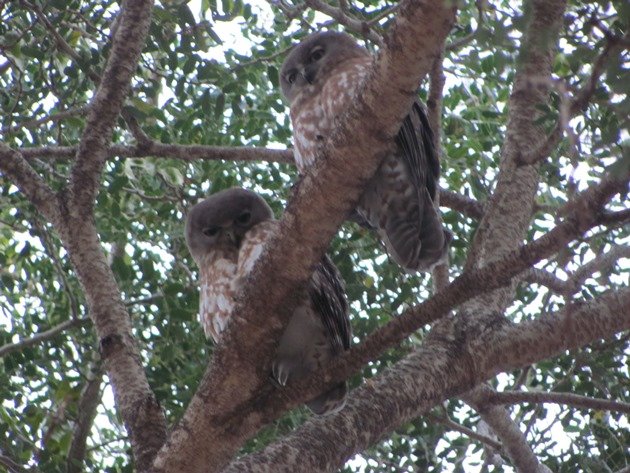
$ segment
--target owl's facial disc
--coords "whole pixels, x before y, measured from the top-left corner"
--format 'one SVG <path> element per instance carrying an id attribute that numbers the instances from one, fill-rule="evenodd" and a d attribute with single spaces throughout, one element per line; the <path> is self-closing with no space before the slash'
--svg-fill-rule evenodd
<path id="1" fill-rule="evenodd" d="M 187 244 L 193 257 L 198 261 L 205 255 L 219 248 L 239 248 L 245 235 L 251 228 L 264 221 L 273 219 L 273 213 L 264 200 L 256 194 L 248 190 L 237 188 L 233 188 L 216 193 L 194 206 L 187 215 L 185 234 Z"/>

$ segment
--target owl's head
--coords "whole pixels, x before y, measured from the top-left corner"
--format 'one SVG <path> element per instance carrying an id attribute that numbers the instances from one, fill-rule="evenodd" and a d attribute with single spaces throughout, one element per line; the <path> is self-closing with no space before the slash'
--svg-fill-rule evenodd
<path id="1" fill-rule="evenodd" d="M 231 188 L 216 193 L 192 207 L 187 216 L 185 230 L 186 240 L 190 253 L 197 262 L 207 253 L 219 249 L 238 249 L 246 232 L 261 222 L 268 220 L 273 220 L 273 212 L 264 199 L 254 192 L 240 188 Z"/>
<path id="2" fill-rule="evenodd" d="M 321 86 L 328 76 L 329 72 L 349 59 L 369 55 L 368 51 L 357 43 L 349 34 L 331 31 L 326 31 L 310 35 L 297 45 L 289 54 L 282 65 L 280 79 L 282 92 L 285 98 L 291 103 L 299 93 L 309 86 Z"/>

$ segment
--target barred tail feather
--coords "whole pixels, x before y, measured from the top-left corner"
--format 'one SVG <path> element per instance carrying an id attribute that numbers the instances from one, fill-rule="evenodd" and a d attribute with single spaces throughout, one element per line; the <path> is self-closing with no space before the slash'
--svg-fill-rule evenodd
<path id="1" fill-rule="evenodd" d="M 320 395 L 314 399 L 306 403 L 309 409 L 316 415 L 324 415 L 336 412 L 343 408 L 345 404 L 346 398 L 348 391 L 347 382 L 342 382 L 328 391 Z"/>

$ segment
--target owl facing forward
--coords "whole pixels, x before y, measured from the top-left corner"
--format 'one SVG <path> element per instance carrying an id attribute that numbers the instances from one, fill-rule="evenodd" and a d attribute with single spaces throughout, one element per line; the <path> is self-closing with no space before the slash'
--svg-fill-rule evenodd
<path id="1" fill-rule="evenodd" d="M 439 174 L 439 163 L 434 145 L 432 132 L 422 105 L 416 100 L 406 117 L 396 138 L 396 149 L 386 157 L 364 191 L 356 209 L 359 219 L 376 230 L 394 260 L 409 272 L 429 270 L 437 263 L 445 259 L 451 235 L 443 226 L 434 202 Z M 280 81 L 283 94 L 290 103 L 290 113 L 294 135 L 294 155 L 298 169 L 302 174 L 311 165 L 318 146 L 332 134 L 335 120 L 353 103 L 357 89 L 372 66 L 372 57 L 367 50 L 359 45 L 347 34 L 329 31 L 312 34 L 293 49 L 282 64 Z"/>
<path id="2" fill-rule="evenodd" d="M 206 335 L 218 343 L 222 333 L 226 328 L 235 302 L 235 297 L 244 278 L 249 274 L 262 251 L 265 242 L 277 225 L 270 208 L 260 196 L 253 192 L 238 187 L 216 193 L 194 206 L 187 215 L 185 234 L 189 250 L 199 268 L 200 278 L 199 318 Z M 319 366 L 324 365 L 350 347 L 351 333 L 344 283 L 337 269 L 328 257 L 324 257 L 315 269 L 306 290 L 281 337 L 272 366 L 273 377 L 280 385 L 285 385 L 289 379 L 295 379 L 305 376 Z M 348 385 L 344 382 L 306 403 L 315 414 L 323 414 L 335 411 L 344 406 Z"/>

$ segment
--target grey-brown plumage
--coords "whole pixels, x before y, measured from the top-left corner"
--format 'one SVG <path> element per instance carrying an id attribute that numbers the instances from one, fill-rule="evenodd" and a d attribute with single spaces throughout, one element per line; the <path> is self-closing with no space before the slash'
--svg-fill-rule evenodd
<path id="1" fill-rule="evenodd" d="M 242 280 L 248 275 L 263 250 L 265 242 L 275 230 L 277 224 L 269 207 L 259 195 L 244 189 L 232 188 L 213 195 L 193 207 L 188 214 L 186 224 L 186 240 L 190 251 L 200 270 L 200 320 L 206 334 L 218 343 L 229 321 L 235 298 Z M 325 256 L 315 269 L 305 293 L 295 309 L 287 327 L 281 337 L 272 366 L 273 377 L 279 384 L 285 385 L 290 379 L 301 378 L 350 347 L 351 332 L 343 279 L 329 257 Z M 344 382 L 306 403 L 315 414 L 323 414 L 340 409 L 344 405 L 348 385 Z"/>
<path id="2" fill-rule="evenodd" d="M 434 202 L 439 174 L 439 163 L 433 140 L 432 132 L 422 105 L 416 100 L 404 121 L 396 138 L 396 150 L 386 157 L 365 190 L 356 209 L 356 214 L 378 233 L 395 261 L 409 272 L 428 270 L 446 257 L 452 234 L 444 229 Z M 287 57 L 281 69 L 281 85 L 283 94 L 290 101 L 290 113 L 294 131 L 295 160 L 300 172 L 305 172 L 312 163 L 318 145 L 331 135 L 337 118 L 351 105 L 359 86 L 371 67 L 373 57 L 347 34 L 329 31 L 313 34 L 296 46 Z"/>

